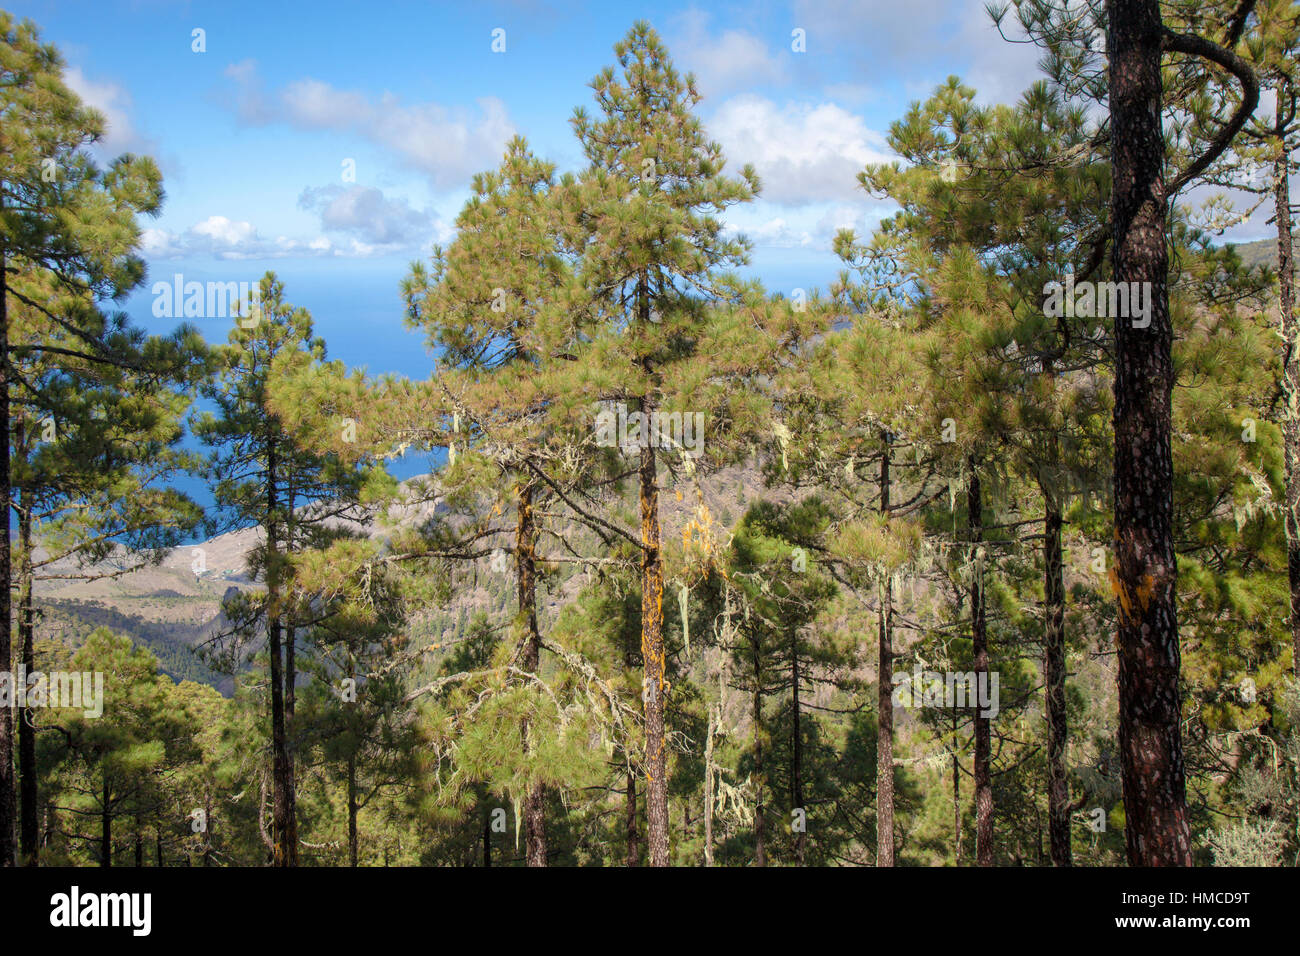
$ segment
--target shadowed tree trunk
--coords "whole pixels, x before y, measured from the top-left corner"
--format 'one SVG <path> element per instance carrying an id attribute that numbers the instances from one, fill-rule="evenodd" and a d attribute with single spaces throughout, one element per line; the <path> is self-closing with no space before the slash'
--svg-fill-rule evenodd
<path id="1" fill-rule="evenodd" d="M 357 823 L 358 810 L 356 760 L 354 755 L 350 755 L 347 762 L 348 835 L 349 851 L 349 866 L 354 868 L 358 867 L 358 846 Z"/>
<path id="2" fill-rule="evenodd" d="M 23 865 L 37 866 L 39 857 L 39 822 L 35 732 L 32 712 L 26 705 L 17 711 L 17 721 L 20 776 L 20 852 Z M 34 628 L 31 506 L 27 496 L 19 491 L 19 633 L 21 662 L 27 674 L 34 672 Z"/>
<path id="3" fill-rule="evenodd" d="M 630 867 L 639 866 L 639 846 L 638 841 L 636 779 L 635 774 L 629 771 L 626 776 L 625 819 L 626 845 L 627 849 L 626 858 L 626 865 Z"/>
<path id="4" fill-rule="evenodd" d="M 954 708 L 952 712 L 951 767 L 953 794 L 954 838 L 954 865 L 958 867 L 962 866 L 962 845 L 963 831 L 961 815 L 961 799 L 958 730 L 958 711 Z"/>
<path id="5" fill-rule="evenodd" d="M 537 536 L 533 515 L 534 485 L 529 482 L 520 489 L 517 504 L 518 519 L 516 541 L 516 551 L 519 613 L 525 625 L 527 634 L 521 661 L 522 670 L 535 675 L 540 667 L 541 640 L 536 611 L 536 575 L 535 556 Z M 545 822 L 545 788 L 541 783 L 528 789 L 523 802 L 526 859 L 527 866 L 538 867 L 547 866 L 547 844 Z M 522 736 L 526 747 L 531 746 L 529 739 L 529 723 L 526 718 L 522 724 Z"/>
<path id="6" fill-rule="evenodd" d="M 107 868 L 112 866 L 112 820 L 110 794 L 111 796 L 110 785 L 105 772 L 102 781 L 101 800 L 102 798 L 100 819 L 101 827 L 100 850 L 100 865 Z"/>
<path id="7" fill-rule="evenodd" d="M 297 850 L 298 844 L 296 806 L 296 753 L 298 736 L 294 721 L 296 701 L 296 628 L 287 625 L 284 646 L 285 657 L 284 690 L 286 770 L 285 790 L 286 794 L 286 821 L 288 828 L 288 842 L 293 848 L 292 855 L 293 865 L 297 865 Z"/>
<path id="8" fill-rule="evenodd" d="M 11 578 L 11 535 L 9 514 L 11 497 L 10 476 L 10 412 L 8 370 L 7 264 L 5 250 L 0 245 L 0 504 L 3 508 L 4 520 L 0 521 L 0 603 L 0 670 L 12 672 L 12 616 L 10 582 Z M 16 820 L 13 729 L 12 712 L 5 712 L 0 718 L 0 867 L 15 865 L 16 850 L 14 838 Z"/>
<path id="9" fill-rule="evenodd" d="M 1062 533 L 1063 522 L 1059 502 L 1049 488 L 1043 488 L 1046 505 L 1044 550 L 1045 560 L 1045 599 L 1046 607 L 1044 663 L 1048 748 L 1047 772 L 1048 776 L 1049 835 L 1053 865 L 1072 866 L 1070 827 L 1070 805 L 1066 763 L 1068 732 L 1065 691 L 1066 675 Z"/>
<path id="10" fill-rule="evenodd" d="M 792 809 L 802 810 L 802 828 L 795 835 L 795 845 L 796 861 L 799 866 L 804 865 L 806 848 L 806 808 L 804 804 L 802 756 L 801 712 L 800 689 L 801 682 L 798 633 L 792 631 L 792 643 L 791 664 L 792 668 L 791 729 L 792 736 L 791 795 Z"/>
<path id="11" fill-rule="evenodd" d="M 705 867 L 714 866 L 713 814 L 714 810 L 715 790 L 714 741 L 718 731 L 719 719 L 715 710 L 711 706 L 709 713 L 704 754 L 704 836 L 705 840 L 704 851 Z"/>
<path id="12" fill-rule="evenodd" d="M 1274 212 L 1277 233 L 1280 325 L 1283 344 L 1282 383 L 1284 399 L 1283 435 L 1286 484 L 1285 526 L 1287 537 L 1293 659 L 1293 673 L 1300 677 L 1300 351 L 1296 326 L 1294 296 L 1294 254 L 1291 224 L 1289 189 L 1290 164 L 1285 142 L 1282 137 L 1281 154 L 1275 162 Z M 1285 85 L 1278 91 L 1279 103 L 1285 94 Z"/>
<path id="13" fill-rule="evenodd" d="M 764 757 L 762 735 L 762 679 L 761 656 L 758 637 L 755 633 L 751 638 L 754 686 L 751 704 L 752 712 L 755 770 L 754 780 L 756 785 L 754 824 L 755 848 L 755 866 L 766 867 L 766 827 L 764 801 L 765 782 Z"/>
<path id="14" fill-rule="evenodd" d="M 1118 600 L 1119 747 L 1121 756 L 1128 859 L 1132 865 L 1191 865 L 1191 850 L 1187 818 L 1178 684 L 1180 664 L 1175 588 L 1176 566 L 1172 529 L 1171 393 L 1173 384 L 1172 329 L 1168 305 L 1167 210 L 1161 118 L 1163 30 L 1158 0 L 1110 0 L 1108 45 L 1113 179 L 1112 210 L 1114 277 L 1118 283 L 1146 283 L 1150 291 L 1148 325 L 1135 329 L 1133 320 L 1115 322 L 1114 488 L 1115 551 L 1112 583 Z"/>
<path id="15" fill-rule="evenodd" d="M 289 770 L 286 737 L 282 626 L 279 586 L 279 562 L 277 481 L 276 458 L 272 438 L 268 442 L 266 502 L 267 520 L 267 594 L 269 672 L 271 705 L 273 786 L 272 791 L 272 830 L 274 845 L 273 864 L 282 867 L 296 865 L 296 841 L 291 840 L 289 785 Z"/>
<path id="16" fill-rule="evenodd" d="M 1141 318 L 1115 322 L 1114 488 L 1115 551 L 1112 583 L 1118 602 L 1119 747 L 1122 767 L 1128 859 L 1132 865 L 1191 865 L 1191 853 L 1186 807 L 1178 683 L 1181 663 L 1176 610 L 1176 562 L 1172 526 L 1172 326 L 1169 309 L 1166 233 L 1169 197 L 1197 179 L 1230 144 L 1258 106 L 1259 82 L 1251 66 L 1235 53 L 1200 36 L 1175 33 L 1163 27 L 1158 0 L 1111 0 L 1107 3 L 1112 177 L 1111 222 L 1115 281 L 1136 290 L 1149 289 L 1150 312 Z M 1207 148 L 1167 183 L 1164 178 L 1161 55 L 1165 50 L 1210 60 L 1241 84 L 1241 97 L 1231 118 L 1220 124 Z M 1254 0 L 1245 0 L 1229 25 L 1229 47 L 1235 46 Z"/>
<path id="17" fill-rule="evenodd" d="M 989 668 L 985 599 L 983 585 L 983 554 L 982 489 L 976 462 L 972 457 L 968 462 L 970 474 L 967 490 L 968 526 L 971 543 L 971 571 L 970 598 L 972 621 L 972 655 L 977 687 L 986 682 Z M 973 712 L 974 742 L 973 768 L 976 827 L 976 862 L 978 866 L 992 866 L 994 861 L 993 844 L 993 803 L 991 777 L 991 717 L 985 716 L 977 705 Z"/>
<path id="18" fill-rule="evenodd" d="M 666 733 L 665 729 L 666 681 L 666 655 L 663 631 L 663 577 L 657 479 L 657 453 L 652 441 L 645 441 L 640 451 L 640 480 L 639 503 L 642 546 L 642 631 L 643 685 L 646 743 L 645 771 L 647 780 L 647 839 L 648 859 L 651 866 L 667 866 L 669 853 Z M 643 423 L 648 422 L 653 412 L 650 402 L 642 401 Z"/>
<path id="19" fill-rule="evenodd" d="M 298 847 L 296 801 L 296 753 L 298 737 L 294 722 L 296 702 L 296 628 L 288 623 L 285 627 L 284 655 L 285 659 L 284 677 L 285 767 L 284 788 L 286 835 L 286 841 L 289 848 L 289 865 L 296 866 L 298 862 Z M 286 536 L 291 543 L 294 539 L 293 524 L 297 508 L 295 487 L 291 475 L 286 492 Z"/>
<path id="20" fill-rule="evenodd" d="M 893 712 L 892 695 L 893 688 L 892 665 L 892 582 L 887 576 L 881 587 L 881 601 L 878 620 L 878 702 L 877 775 L 877 867 L 892 867 L 895 863 L 894 826 Z M 890 503 L 890 437 L 885 435 L 880 468 L 880 512 L 888 519 Z"/>

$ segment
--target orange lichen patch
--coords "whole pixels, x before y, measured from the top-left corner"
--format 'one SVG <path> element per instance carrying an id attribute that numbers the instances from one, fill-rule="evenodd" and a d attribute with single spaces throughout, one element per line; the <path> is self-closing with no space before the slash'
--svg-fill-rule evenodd
<path id="1" fill-rule="evenodd" d="M 1136 621 L 1135 608 L 1138 615 L 1145 612 L 1150 603 L 1155 590 L 1155 577 L 1148 573 L 1143 575 L 1135 592 L 1125 587 L 1120 580 L 1117 566 L 1112 566 L 1108 573 L 1112 592 L 1117 599 L 1120 608 L 1121 622 L 1130 623 Z"/>

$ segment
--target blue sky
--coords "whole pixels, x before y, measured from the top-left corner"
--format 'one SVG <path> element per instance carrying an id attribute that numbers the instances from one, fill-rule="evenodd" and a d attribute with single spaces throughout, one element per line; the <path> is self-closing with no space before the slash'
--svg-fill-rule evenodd
<path id="1" fill-rule="evenodd" d="M 752 272 L 772 290 L 825 288 L 839 271 L 830 240 L 842 225 L 867 232 L 890 208 L 860 192 L 854 177 L 864 163 L 890 158 L 883 133 L 908 105 L 955 72 L 988 100 L 1011 101 L 1036 75 L 1034 47 L 1003 41 L 978 2 L 833 0 L 733 4 L 502 2 L 453 3 L 62 1 L 16 3 L 14 13 L 32 18 L 64 53 L 71 85 L 110 121 L 102 152 L 144 151 L 157 157 L 169 196 L 161 218 L 147 223 L 145 250 L 151 282 L 178 274 L 201 281 L 254 280 L 269 268 L 282 275 L 288 300 L 311 309 L 333 355 L 353 365 L 423 377 L 430 366 L 420 335 L 403 330 L 397 286 L 410 261 L 447 239 L 473 173 L 497 165 L 504 142 L 517 132 L 564 170 L 583 165 L 568 122 L 575 106 L 591 104 L 589 80 L 614 59 L 612 45 L 642 16 L 660 32 L 679 66 L 695 71 L 704 97 L 699 114 L 735 166 L 753 161 L 765 185 L 761 200 L 728 214 L 729 224 L 755 241 Z M 175 323 L 152 317 L 147 287 L 126 305 L 133 318 L 153 332 Z M 211 339 L 225 338 L 225 321 L 212 318 L 204 329 Z M 792 50 L 795 29 L 804 31 L 806 52 Z M 492 51 L 496 29 L 504 30 L 505 52 Z M 355 182 L 343 177 L 347 162 L 355 162 Z M 195 30 L 202 30 L 204 52 L 195 52 Z"/>

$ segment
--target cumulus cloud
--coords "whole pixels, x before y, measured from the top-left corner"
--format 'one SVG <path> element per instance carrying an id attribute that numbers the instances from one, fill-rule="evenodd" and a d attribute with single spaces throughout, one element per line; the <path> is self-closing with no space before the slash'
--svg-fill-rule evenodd
<path id="1" fill-rule="evenodd" d="M 739 230 L 758 247 L 792 248 L 813 246 L 813 237 L 808 231 L 796 229 L 783 217 L 777 216 L 747 229 Z"/>
<path id="2" fill-rule="evenodd" d="M 910 0 L 904 4 L 891 0 L 795 0 L 792 10 L 792 23 L 807 30 L 808 57 L 824 52 L 848 53 L 865 69 L 876 71 L 906 66 L 910 75 L 928 75 L 920 95 L 954 71 L 977 89 L 981 102 L 1010 102 L 1041 75 L 1036 64 L 1042 52 L 1030 43 L 1004 41 L 981 3 L 953 3 L 949 0 Z M 1011 15 L 1002 24 L 1009 40 L 1024 39 Z"/>
<path id="3" fill-rule="evenodd" d="M 841 229 L 851 229 L 863 236 L 870 231 L 888 211 L 892 210 L 892 205 L 886 202 L 874 202 L 865 208 L 859 205 L 836 204 L 825 211 L 817 220 L 814 227 L 814 233 L 828 245 Z"/>
<path id="4" fill-rule="evenodd" d="M 347 187 L 334 184 L 304 189 L 298 201 L 299 207 L 319 212 L 324 231 L 351 234 L 363 242 L 379 245 L 401 245 L 422 241 L 430 234 L 435 219 L 431 213 L 415 209 L 404 199 L 388 199 L 379 188 L 354 185 Z"/>
<path id="5" fill-rule="evenodd" d="M 691 9 L 677 18 L 670 47 L 675 60 L 684 68 L 694 73 L 701 93 L 707 97 L 718 96 L 755 83 L 780 83 L 786 81 L 788 54 L 776 54 L 759 37 L 742 29 L 734 28 L 725 29 L 715 36 L 710 31 L 710 14 Z"/>
<path id="6" fill-rule="evenodd" d="M 149 228 L 142 231 L 141 250 L 149 260 L 208 258 L 220 260 L 250 260 L 329 256 L 365 257 L 382 254 L 389 249 L 354 239 L 339 244 L 323 236 L 307 239 L 299 239 L 283 236 L 268 238 L 261 236 L 253 224 L 219 215 L 213 215 L 178 233 L 160 228 Z"/>
<path id="7" fill-rule="evenodd" d="M 328 186 L 305 189 L 299 199 L 300 207 L 319 213 L 324 234 L 304 239 L 286 236 L 264 237 L 251 222 L 214 214 L 180 232 L 151 227 L 142 231 L 141 249 L 150 260 L 201 258 L 224 260 L 275 259 L 293 257 L 336 257 L 359 258 L 388 255 L 436 240 L 445 243 L 455 234 L 452 226 L 430 212 L 413 209 L 404 199 L 388 199 L 378 188 Z"/>
<path id="8" fill-rule="evenodd" d="M 67 67 L 64 73 L 64 79 L 68 87 L 79 96 L 84 103 L 102 113 L 106 122 L 106 129 L 100 145 L 104 152 L 114 156 L 124 152 L 138 152 L 149 151 L 152 144 L 138 133 L 130 117 L 132 105 L 131 96 L 121 87 L 111 82 L 97 82 L 89 79 L 79 67 Z"/>
<path id="9" fill-rule="evenodd" d="M 893 208 L 888 202 L 875 201 L 856 203 L 821 203 L 795 208 L 785 208 L 773 216 L 771 206 L 745 211 L 734 209 L 727 214 L 727 233 L 746 236 L 756 248 L 794 249 L 798 248 L 830 251 L 834 237 L 841 228 L 850 228 L 862 235 L 869 233 Z"/>
<path id="10" fill-rule="evenodd" d="M 788 103 L 782 107 L 760 96 L 744 95 L 724 101 L 707 125 L 711 134 L 721 143 L 730 162 L 738 164 L 753 163 L 763 183 L 763 199 L 793 205 L 822 201 L 864 199 L 855 177 L 867 163 L 887 162 L 893 159 L 881 134 L 869 129 L 861 118 L 832 103 L 810 104 Z"/>
<path id="11" fill-rule="evenodd" d="M 234 107 L 242 122 L 252 125 L 286 124 L 299 129 L 329 131 L 356 135 L 393 153 L 410 166 L 426 174 L 436 187 L 460 186 L 473 173 L 496 164 L 515 131 L 502 100 L 490 96 L 477 99 L 475 109 L 445 106 L 434 102 L 406 103 L 388 91 L 375 98 L 357 91 L 342 90 L 320 80 L 305 77 L 269 94 L 262 90 L 254 62 L 244 61 L 226 67 L 226 76 L 233 80 L 237 89 Z"/>

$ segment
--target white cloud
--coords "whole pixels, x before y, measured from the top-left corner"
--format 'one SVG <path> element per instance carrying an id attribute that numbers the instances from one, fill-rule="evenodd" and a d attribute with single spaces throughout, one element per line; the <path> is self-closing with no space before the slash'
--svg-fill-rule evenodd
<path id="1" fill-rule="evenodd" d="M 323 235 L 307 240 L 281 236 L 271 239 L 263 238 L 251 222 L 237 221 L 221 215 L 213 215 L 178 233 L 158 228 L 143 229 L 141 249 L 149 260 L 208 258 L 223 260 L 251 260 L 328 256 L 357 258 L 386 254 L 392 247 L 373 245 L 354 238 L 338 244 Z"/>
<path id="2" fill-rule="evenodd" d="M 211 258 L 221 260 L 250 260 L 295 257 L 333 257 L 366 258 L 422 248 L 434 241 L 447 242 L 454 236 L 454 227 L 429 210 L 417 210 L 404 199 L 386 197 L 381 190 L 373 187 L 331 185 L 305 188 L 299 196 L 299 207 L 319 214 L 322 234 L 302 239 L 283 235 L 264 238 L 252 222 L 214 214 L 179 232 L 156 227 L 142 230 L 141 249 L 148 259 Z"/>
<path id="3" fill-rule="evenodd" d="M 494 97 L 476 99 L 477 109 L 450 107 L 432 102 L 407 104 L 388 91 L 375 99 L 361 92 L 338 89 L 328 83 L 310 78 L 298 80 L 269 96 L 263 93 L 251 60 L 228 65 L 225 72 L 239 88 L 235 108 L 242 121 L 256 126 L 283 123 L 303 130 L 323 130 L 356 135 L 390 151 L 409 165 L 425 173 L 435 186 L 445 188 L 460 186 L 474 173 L 497 164 L 514 129 L 503 102 Z"/>
<path id="4" fill-rule="evenodd" d="M 934 54 L 940 29 L 953 19 L 954 4 L 948 0 L 809 0 L 796 0 L 792 8 L 792 25 L 807 30 L 807 56 L 817 56 L 827 50 L 840 47 L 856 49 L 864 63 L 875 64 L 883 60 L 896 63 Z"/>
<path id="5" fill-rule="evenodd" d="M 809 232 L 793 229 L 784 217 L 775 217 L 753 227 L 740 231 L 758 247 L 794 248 L 799 247 L 809 247 L 813 245 L 813 237 Z"/>
<path id="6" fill-rule="evenodd" d="M 834 200 L 860 200 L 866 198 L 855 178 L 867 163 L 889 162 L 893 159 L 882 136 L 866 126 L 863 120 L 834 103 L 777 105 L 770 100 L 752 95 L 743 95 L 725 101 L 707 124 L 710 132 L 722 144 L 730 164 L 753 163 L 763 183 L 762 199 L 780 203 L 797 204 Z"/>
<path id="7" fill-rule="evenodd" d="M 781 209 L 777 215 L 772 214 L 771 204 L 759 203 L 759 207 L 743 211 L 739 207 L 728 211 L 727 232 L 746 236 L 756 248 L 794 249 L 799 248 L 830 251 L 834 237 L 841 228 L 850 228 L 865 236 L 894 208 L 890 203 L 879 201 L 857 203 L 822 203 Z"/>
<path id="8" fill-rule="evenodd" d="M 828 244 L 841 229 L 852 229 L 861 236 L 870 231 L 879 221 L 886 209 L 893 209 L 891 204 L 884 202 L 877 202 L 866 208 L 861 205 L 836 204 L 827 210 L 817 221 L 814 227 L 814 233 Z"/>
<path id="9" fill-rule="evenodd" d="M 1028 85 L 1042 77 L 1036 63 L 1043 52 L 1033 44 L 1003 40 L 982 3 L 955 3 L 943 0 L 795 0 L 792 11 L 792 23 L 807 30 L 808 57 L 816 58 L 825 53 L 843 54 L 861 68 L 857 76 L 837 76 L 837 83 L 857 82 L 864 75 L 872 82 L 881 74 L 906 69 L 916 96 L 928 96 L 933 87 L 954 72 L 976 88 L 980 102 L 1014 102 Z M 1024 39 L 1012 14 L 1003 20 L 1003 29 L 1010 40 Z"/>
<path id="10" fill-rule="evenodd" d="M 347 187 L 332 185 L 304 189 L 297 202 L 301 208 L 320 212 L 322 229 L 328 232 L 338 232 L 350 234 L 365 242 L 382 245 L 403 245 L 426 240 L 433 231 L 434 216 L 430 212 L 417 210 L 402 198 L 389 199 L 377 188 L 355 185 Z"/>
<path id="11" fill-rule="evenodd" d="M 244 221 L 235 222 L 221 215 L 213 215 L 193 226 L 190 231 L 197 237 L 202 237 L 210 240 L 216 245 L 235 247 L 246 245 L 257 239 L 256 230 L 251 223 Z"/>
<path id="12" fill-rule="evenodd" d="M 130 96 L 122 87 L 110 82 L 96 82 L 90 79 L 77 67 L 67 67 L 64 73 L 64 80 L 68 87 L 79 96 L 84 103 L 102 113 L 106 122 L 105 134 L 99 143 L 104 152 L 113 156 L 126 152 L 142 152 L 151 149 L 151 143 L 138 133 L 130 117 L 132 102 Z"/>
<path id="13" fill-rule="evenodd" d="M 786 80 L 788 55 L 776 55 L 760 38 L 742 29 L 725 29 L 716 37 L 709 33 L 710 15 L 699 10 L 689 10 L 677 19 L 673 40 L 669 45 L 675 59 L 681 66 L 695 74 L 700 91 L 705 97 L 718 96 L 756 83 L 780 83 Z"/>

